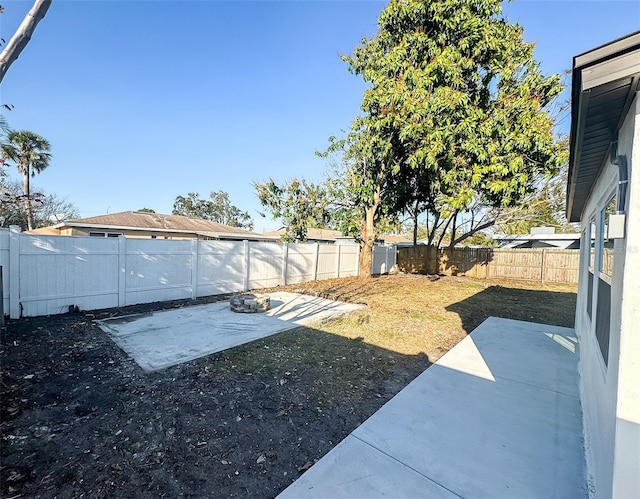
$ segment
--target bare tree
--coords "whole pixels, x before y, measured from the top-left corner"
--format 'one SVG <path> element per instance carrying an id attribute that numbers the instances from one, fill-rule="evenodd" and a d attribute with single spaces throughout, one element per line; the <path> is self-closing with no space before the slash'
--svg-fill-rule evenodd
<path id="1" fill-rule="evenodd" d="M 34 4 L 14 34 L 0 54 L 0 84 L 10 66 L 15 62 L 31 38 L 37 25 L 45 16 L 53 0 L 35 0 Z"/>

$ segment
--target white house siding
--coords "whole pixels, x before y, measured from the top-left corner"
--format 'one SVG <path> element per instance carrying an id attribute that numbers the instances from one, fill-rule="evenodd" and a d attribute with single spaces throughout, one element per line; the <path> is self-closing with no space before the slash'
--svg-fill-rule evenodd
<path id="1" fill-rule="evenodd" d="M 639 104 L 637 96 L 618 135 L 618 154 L 627 156 L 630 173 L 630 190 L 628 194 L 626 238 L 614 241 L 614 265 L 611 286 L 611 308 L 608 365 L 604 363 L 595 334 L 595 318 L 597 295 L 594 284 L 592 321 L 587 314 L 587 269 L 589 258 L 589 225 L 591 216 L 595 213 L 596 217 L 618 185 L 618 167 L 607 162 L 592 191 L 582 216 L 583 238 L 579 288 L 576 315 L 576 330 L 580 338 L 580 371 L 588 465 L 596 496 L 600 498 L 615 497 L 636 497 L 639 490 L 638 460 L 640 456 L 640 394 L 637 376 L 640 357 L 640 259 L 640 158 Z M 596 256 L 600 249 L 596 241 Z M 628 487 L 635 486 L 634 494 Z"/>
<path id="2" fill-rule="evenodd" d="M 620 136 L 620 150 L 627 155 L 630 167 L 630 184 L 627 211 L 628 215 L 626 241 L 624 249 L 620 325 L 618 383 L 617 392 L 616 445 L 614 458 L 613 491 L 614 497 L 640 497 L 640 95 L 636 94 L 635 100 L 623 128 L 626 132 Z"/>

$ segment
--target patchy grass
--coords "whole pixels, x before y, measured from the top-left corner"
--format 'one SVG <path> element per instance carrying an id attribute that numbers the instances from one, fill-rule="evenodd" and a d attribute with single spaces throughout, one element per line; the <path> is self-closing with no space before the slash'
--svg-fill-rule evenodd
<path id="1" fill-rule="evenodd" d="M 285 287 L 286 291 L 293 291 L 343 301 L 366 304 L 368 308 L 354 313 L 345 318 L 323 326 L 324 331 L 351 339 L 359 338 L 363 342 L 406 355 L 426 354 L 433 362 L 490 316 L 573 327 L 577 286 L 573 285 L 543 285 L 534 282 L 474 279 L 463 277 L 442 277 L 400 274 L 366 279 L 351 278 L 314 282 Z"/>
<path id="2" fill-rule="evenodd" d="M 365 279 L 338 279 L 278 288 L 369 305 L 364 309 L 332 323 L 294 329 L 246 345 L 154 373 L 145 373 L 94 324 L 93 319 L 191 305 L 191 301 L 141 305 L 124 309 L 10 321 L 0 332 L 1 437 L 0 496 L 12 497 L 274 497 L 407 384 L 490 315 L 572 326 L 576 287 L 500 281 L 480 281 L 467 278 L 400 275 Z M 211 297 L 194 303 L 214 302 L 224 297 Z"/>
<path id="3" fill-rule="evenodd" d="M 386 399 L 390 393 L 395 393 L 445 353 L 487 318 L 493 316 L 572 327 L 575 307 L 576 287 L 568 285 L 541 285 L 537 283 L 506 281 L 488 281 L 459 277 L 435 277 L 401 274 L 367 279 L 351 278 L 326 280 L 282 287 L 276 289 L 367 305 L 365 309 L 354 312 L 341 319 L 311 327 L 302 327 L 242 346 L 202 360 L 203 364 L 215 363 L 217 372 L 223 372 L 231 378 L 240 372 L 267 378 L 276 383 L 309 377 L 312 390 L 324 408 L 344 403 L 345 396 L 354 403 L 373 392 Z"/>

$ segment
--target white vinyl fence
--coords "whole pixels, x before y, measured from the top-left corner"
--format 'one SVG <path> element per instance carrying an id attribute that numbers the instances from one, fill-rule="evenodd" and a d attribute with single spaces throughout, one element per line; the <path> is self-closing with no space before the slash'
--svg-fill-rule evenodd
<path id="1" fill-rule="evenodd" d="M 358 274 L 359 247 L 355 245 L 285 244 L 273 242 L 198 240 L 175 240 L 77 237 L 69 236 L 45 236 L 20 233 L 18 228 L 0 229 L 0 263 L 3 273 L 3 306 L 12 318 L 63 313 L 77 305 L 82 311 L 177 299 L 193 298 L 330 278 L 354 276 Z M 387 273 L 395 264 L 395 248 L 375 247 L 372 274 Z"/>

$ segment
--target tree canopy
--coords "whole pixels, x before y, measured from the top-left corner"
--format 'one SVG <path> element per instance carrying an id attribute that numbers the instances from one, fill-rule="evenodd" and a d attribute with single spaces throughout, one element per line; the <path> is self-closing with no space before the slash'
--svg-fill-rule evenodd
<path id="1" fill-rule="evenodd" d="M 199 218 L 212 221 L 234 227 L 239 227 L 249 230 L 253 230 L 253 221 L 249 213 L 241 210 L 237 207 L 231 204 L 228 193 L 221 191 L 212 191 L 208 199 L 201 199 L 198 193 L 190 192 L 186 197 L 181 195 L 177 196 L 173 206 L 172 214 L 179 215 L 195 218 Z"/>
<path id="2" fill-rule="evenodd" d="M 30 189 L 30 177 L 34 176 L 48 167 L 51 158 L 49 142 L 43 137 L 33 132 L 26 130 L 19 131 L 10 131 L 7 135 L 6 141 L 0 145 L 2 159 L 10 161 L 14 163 L 18 171 L 23 177 L 23 199 L 27 221 L 27 226 L 29 230 L 34 229 L 34 221 L 31 203 L 32 199 Z"/>
<path id="3" fill-rule="evenodd" d="M 262 206 L 271 213 L 273 219 L 280 219 L 286 229 L 282 239 L 289 242 L 306 241 L 308 228 L 323 228 L 327 221 L 327 200 L 326 191 L 322 185 L 309 182 L 305 180 L 299 181 L 294 178 L 279 186 L 273 179 L 263 183 L 254 183 L 254 188 Z M 264 212 L 260 215 L 266 216 Z"/>
<path id="4" fill-rule="evenodd" d="M 567 159 L 566 145 L 556 137 L 550 108 L 562 89 L 559 75 L 544 76 L 533 56 L 533 44 L 524 42 L 522 28 L 501 18 L 501 2 L 497 0 L 392 0 L 379 16 L 379 31 L 372 39 L 364 39 L 351 56 L 343 56 L 351 72 L 362 77 L 368 85 L 361 106 L 363 114 L 353 121 L 345 154 L 352 163 L 353 184 L 363 191 L 362 204 L 366 210 L 386 208 L 390 214 L 425 209 L 445 223 L 443 231 L 477 203 L 494 208 L 515 206 L 535 190 L 535 181 L 540 175 L 552 176 Z M 363 221 L 364 241 L 375 238 L 375 218 L 372 214 Z M 484 228 L 496 222 L 487 220 Z"/>

